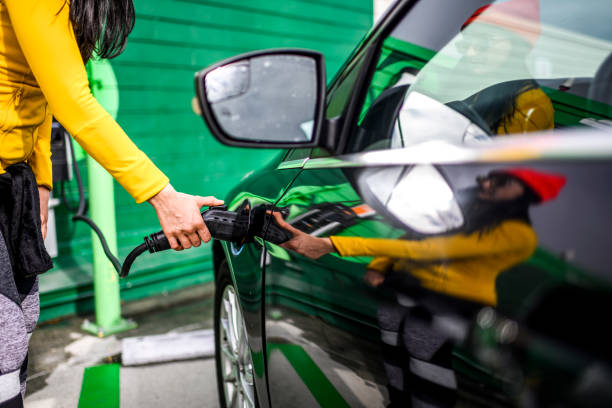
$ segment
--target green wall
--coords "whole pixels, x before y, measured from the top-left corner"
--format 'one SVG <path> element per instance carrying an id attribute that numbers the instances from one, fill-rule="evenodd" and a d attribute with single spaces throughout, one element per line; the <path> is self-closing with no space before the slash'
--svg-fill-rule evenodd
<path id="1" fill-rule="evenodd" d="M 192 77 L 196 71 L 221 59 L 252 50 L 277 47 L 293 47 L 314 49 L 323 52 L 326 58 L 328 79 L 332 76 L 372 23 L 372 0 L 252 0 L 248 1 L 166 0 L 135 0 L 137 21 L 125 52 L 111 62 L 118 81 L 120 99 L 118 121 L 130 137 L 169 177 L 177 190 L 193 194 L 212 195 L 222 198 L 247 173 L 263 164 L 279 152 L 272 150 L 248 150 L 222 146 L 211 136 L 202 120 L 191 112 L 191 100 L 194 94 Z M 84 225 L 71 223 L 69 214 L 62 205 L 56 211 L 60 255 L 55 260 L 55 268 L 41 277 L 41 321 L 68 314 L 92 311 L 90 231 Z M 135 263 L 131 278 L 122 282 L 122 299 L 129 300 L 169 291 L 211 280 L 210 247 L 203 247 L 179 253 L 164 253 L 142 257 Z M 131 197 L 115 182 L 115 190 L 119 254 L 120 260 L 149 233 L 160 229 L 154 211 L 148 204 L 136 205 Z M 74 182 L 66 187 L 67 198 L 74 204 L 77 196 Z M 83 160 L 83 178 L 87 179 Z M 59 195 L 59 186 L 55 186 L 55 195 Z"/>

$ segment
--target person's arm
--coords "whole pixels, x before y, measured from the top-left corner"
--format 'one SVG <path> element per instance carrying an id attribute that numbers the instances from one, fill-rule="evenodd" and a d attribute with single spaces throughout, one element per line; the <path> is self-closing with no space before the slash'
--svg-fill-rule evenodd
<path id="1" fill-rule="evenodd" d="M 366 272 L 363 277 L 363 281 L 368 285 L 372 287 L 377 287 L 383 283 L 385 279 L 386 274 L 391 270 L 395 261 L 393 258 L 383 256 L 379 256 L 381 257 L 376 257 L 370 261 L 371 262 L 367 265 Z"/>
<path id="2" fill-rule="evenodd" d="M 28 160 L 28 164 L 32 169 L 38 185 L 46 187 L 48 190 L 52 190 L 52 172 L 51 151 L 50 146 L 52 126 L 52 115 L 48 112 L 43 122 L 37 130 L 37 136 L 33 151 Z"/>
<path id="3" fill-rule="evenodd" d="M 202 205 L 217 205 L 223 202 L 212 197 L 200 197 L 177 193 L 169 184 L 168 178 L 131 141 L 110 115 L 102 108 L 91 94 L 85 69 L 69 18 L 70 3 L 63 0 L 4 0 L 14 30 L 23 53 L 55 117 L 85 150 L 109 172 L 132 196 L 139 203 L 147 200 L 154 206 L 165 234 L 175 250 L 199 245 L 201 239 L 207 242 L 211 236 L 198 213 Z"/>
<path id="4" fill-rule="evenodd" d="M 341 256 L 385 256 L 397 258 L 404 258 L 423 261 L 464 258 L 484 256 L 535 247 L 537 240 L 535 233 L 529 225 L 518 221 L 506 221 L 490 231 L 481 234 L 476 232 L 469 235 L 459 234 L 448 236 L 429 238 L 418 241 L 414 241 L 398 239 L 386 239 L 351 237 L 335 236 L 330 237 L 331 242 Z"/>
<path id="5" fill-rule="evenodd" d="M 61 0 L 4 0 L 15 32 L 23 53 L 55 117 L 88 153 L 106 169 L 139 203 L 147 200 L 160 191 L 168 184 L 168 179 L 131 141 L 115 121 L 99 104 L 91 93 L 86 72 L 69 18 L 70 3 Z"/>
<path id="6" fill-rule="evenodd" d="M 312 259 L 317 259 L 329 253 L 336 252 L 342 257 L 355 256 L 369 256 L 393 258 L 403 258 L 424 261 L 463 258 L 483 256 L 511 251 L 533 250 L 537 244 L 537 237 L 531 226 L 519 221 L 505 221 L 491 231 L 481 234 L 478 231 L 469 235 L 459 234 L 447 236 L 429 238 L 417 241 L 400 239 L 366 238 L 350 236 L 332 236 L 328 238 L 314 237 L 297 229 L 286 222 L 278 213 L 274 213 L 274 217 L 279 225 L 293 234 L 293 238 L 280 245 Z"/>
<path id="7" fill-rule="evenodd" d="M 390 257 L 384 256 L 378 256 L 371 260 L 367 267 L 368 270 L 376 271 L 382 273 L 387 273 L 392 267 L 396 259 Z"/>
<path id="8" fill-rule="evenodd" d="M 28 160 L 28 164 L 32 169 L 36 179 L 38 186 L 41 222 L 41 232 L 43 239 L 46 238 L 47 231 L 48 211 L 48 207 L 50 192 L 52 189 L 52 168 L 50 144 L 52 128 L 52 115 L 47 111 L 44 121 L 37 130 L 37 136 L 33 151 Z"/>

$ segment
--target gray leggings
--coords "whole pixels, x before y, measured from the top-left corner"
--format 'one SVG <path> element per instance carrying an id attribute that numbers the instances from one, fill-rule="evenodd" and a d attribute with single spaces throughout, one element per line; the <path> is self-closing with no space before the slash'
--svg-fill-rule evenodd
<path id="1" fill-rule="evenodd" d="M 36 325 L 39 315 L 39 308 L 38 283 L 37 278 L 33 279 L 32 284 L 22 285 L 17 284 L 13 275 L 7 250 L 3 236 L 0 233 L 0 289 L 0 339 L 0 408 L 21 406 L 21 401 L 25 393 L 25 386 L 28 345 L 30 336 Z M 1 293 L 17 293 L 19 304 Z"/>

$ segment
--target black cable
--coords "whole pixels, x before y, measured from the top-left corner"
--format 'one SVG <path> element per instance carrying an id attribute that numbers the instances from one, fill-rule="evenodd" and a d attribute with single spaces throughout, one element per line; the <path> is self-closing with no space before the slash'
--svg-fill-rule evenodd
<path id="1" fill-rule="evenodd" d="M 72 221 L 82 221 L 89 225 L 99 238 L 104 252 L 106 256 L 112 264 L 118 274 L 121 274 L 122 268 L 120 261 L 113 255 L 104 236 L 102 232 L 94 222 L 89 218 L 85 216 L 77 214 L 72 217 Z"/>
<path id="2" fill-rule="evenodd" d="M 68 143 L 71 156 L 72 160 L 73 169 L 77 183 L 78 190 L 79 194 L 79 205 L 77 210 L 76 215 L 84 216 L 87 211 L 87 204 L 85 198 L 84 191 L 81 174 L 76 160 L 74 149 L 71 138 L 68 138 L 67 143 Z"/>
<path id="3" fill-rule="evenodd" d="M 170 249 L 170 244 L 163 231 L 159 231 L 146 237 L 144 243 L 140 245 L 130 252 L 122 265 L 118 259 L 112 253 L 102 232 L 98 226 L 86 215 L 87 211 L 87 207 L 81 175 L 76 160 L 72 141 L 68 139 L 70 153 L 72 158 L 74 174 L 77 182 L 79 198 L 79 203 L 78 208 L 72 218 L 73 221 L 80 221 L 84 222 L 95 232 L 99 239 L 105 254 L 121 278 L 127 277 L 132 264 L 136 258 L 147 250 L 151 253 L 153 253 Z M 237 231 L 236 224 L 239 221 L 236 213 L 227 212 L 227 206 L 220 210 L 213 210 L 209 208 L 206 212 L 202 213 L 203 219 L 207 213 L 205 221 L 212 235 L 218 239 L 231 240 L 235 240 Z M 65 194 L 64 186 L 62 183 L 61 188 L 63 201 L 70 210 Z M 250 223 L 250 214 L 244 233 L 245 237 L 247 235 Z M 270 225 L 266 224 L 266 232 Z M 245 226 L 241 225 L 243 231 Z"/>
<path id="4" fill-rule="evenodd" d="M 73 222 L 80 221 L 85 222 L 95 232 L 99 239 L 105 254 L 119 275 L 123 277 L 123 272 L 121 264 L 117 257 L 113 255 L 102 232 L 96 224 L 86 215 L 87 211 L 87 204 L 85 197 L 81 174 L 77 163 L 71 139 L 67 139 L 72 160 L 73 169 L 77 183 L 79 198 L 79 203 L 78 208 L 72 219 Z M 65 197 L 65 196 L 62 183 L 62 196 Z M 129 265 L 125 272 L 125 276 L 129 270 Z M 63 202 L 67 205 L 67 199 Z M 131 259 L 130 266 L 133 261 L 133 259 Z M 71 210 L 69 206 L 67 206 L 69 210 Z"/>
<path id="5" fill-rule="evenodd" d="M 61 181 L 60 184 L 60 192 L 61 200 L 64 205 L 68 210 L 68 211 L 72 213 L 76 213 L 78 209 L 73 207 L 72 206 L 66 196 L 65 181 Z"/>
<path id="6" fill-rule="evenodd" d="M 61 197 L 64 204 L 70 212 L 75 212 L 72 218 L 73 222 L 80 221 L 84 222 L 95 232 L 99 239 L 103 249 L 104 253 L 109 260 L 120 277 L 123 278 L 127 276 L 133 263 L 138 256 L 148 250 L 151 253 L 162 251 L 170 248 L 170 244 L 162 231 L 147 236 L 144 243 L 138 246 L 129 253 L 122 265 L 118 258 L 112 253 L 102 232 L 98 226 L 87 215 L 88 206 L 85 197 L 84 189 L 81 174 L 76 159 L 73 145 L 71 138 L 66 138 L 72 160 L 73 169 L 78 188 L 79 202 L 76 212 L 69 203 L 65 193 L 64 181 L 60 184 Z"/>
<path id="7" fill-rule="evenodd" d="M 73 222 L 80 221 L 85 223 L 95 232 L 99 239 L 103 249 L 104 253 L 109 260 L 120 277 L 123 278 L 127 276 L 133 263 L 136 258 L 147 250 L 152 253 L 171 248 L 162 231 L 152 234 L 145 239 L 145 243 L 141 244 L 129 253 L 122 265 L 116 256 L 112 253 L 102 232 L 92 219 L 86 216 L 87 208 L 81 174 L 76 160 L 72 141 L 68 139 L 69 148 L 72 160 L 74 173 L 77 183 L 79 198 L 79 203 L 78 208 L 72 218 Z M 62 196 L 64 203 L 70 211 L 72 211 L 65 196 L 64 186 L 62 182 L 61 188 Z"/>
<path id="8" fill-rule="evenodd" d="M 143 243 L 130 252 L 126 258 L 120 271 L 118 270 L 120 277 L 123 278 L 127 276 L 132 264 L 137 257 L 149 249 L 147 244 Z"/>

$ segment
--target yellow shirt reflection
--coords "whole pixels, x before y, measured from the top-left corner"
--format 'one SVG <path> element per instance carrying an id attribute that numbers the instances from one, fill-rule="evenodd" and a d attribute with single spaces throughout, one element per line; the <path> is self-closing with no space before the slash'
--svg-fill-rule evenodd
<path id="1" fill-rule="evenodd" d="M 537 237 L 532 227 L 525 222 L 514 220 L 508 220 L 487 232 L 475 232 L 469 235 L 459 234 L 449 236 L 433 237 L 418 241 L 334 236 L 330 237 L 340 256 L 376 256 L 369 266 L 384 273 L 390 268 L 399 272 L 408 272 L 418 279 L 425 288 L 458 297 L 491 305 L 497 305 L 497 296 L 495 288 L 495 280 L 501 272 L 529 258 L 537 248 Z"/>
<path id="2" fill-rule="evenodd" d="M 516 99 L 516 108 L 512 114 L 508 117 L 505 123 L 500 125 L 497 130 L 497 135 L 505 135 L 546 130 L 550 130 L 554 128 L 554 109 L 550 99 L 541 89 L 537 88 L 521 93 Z"/>

